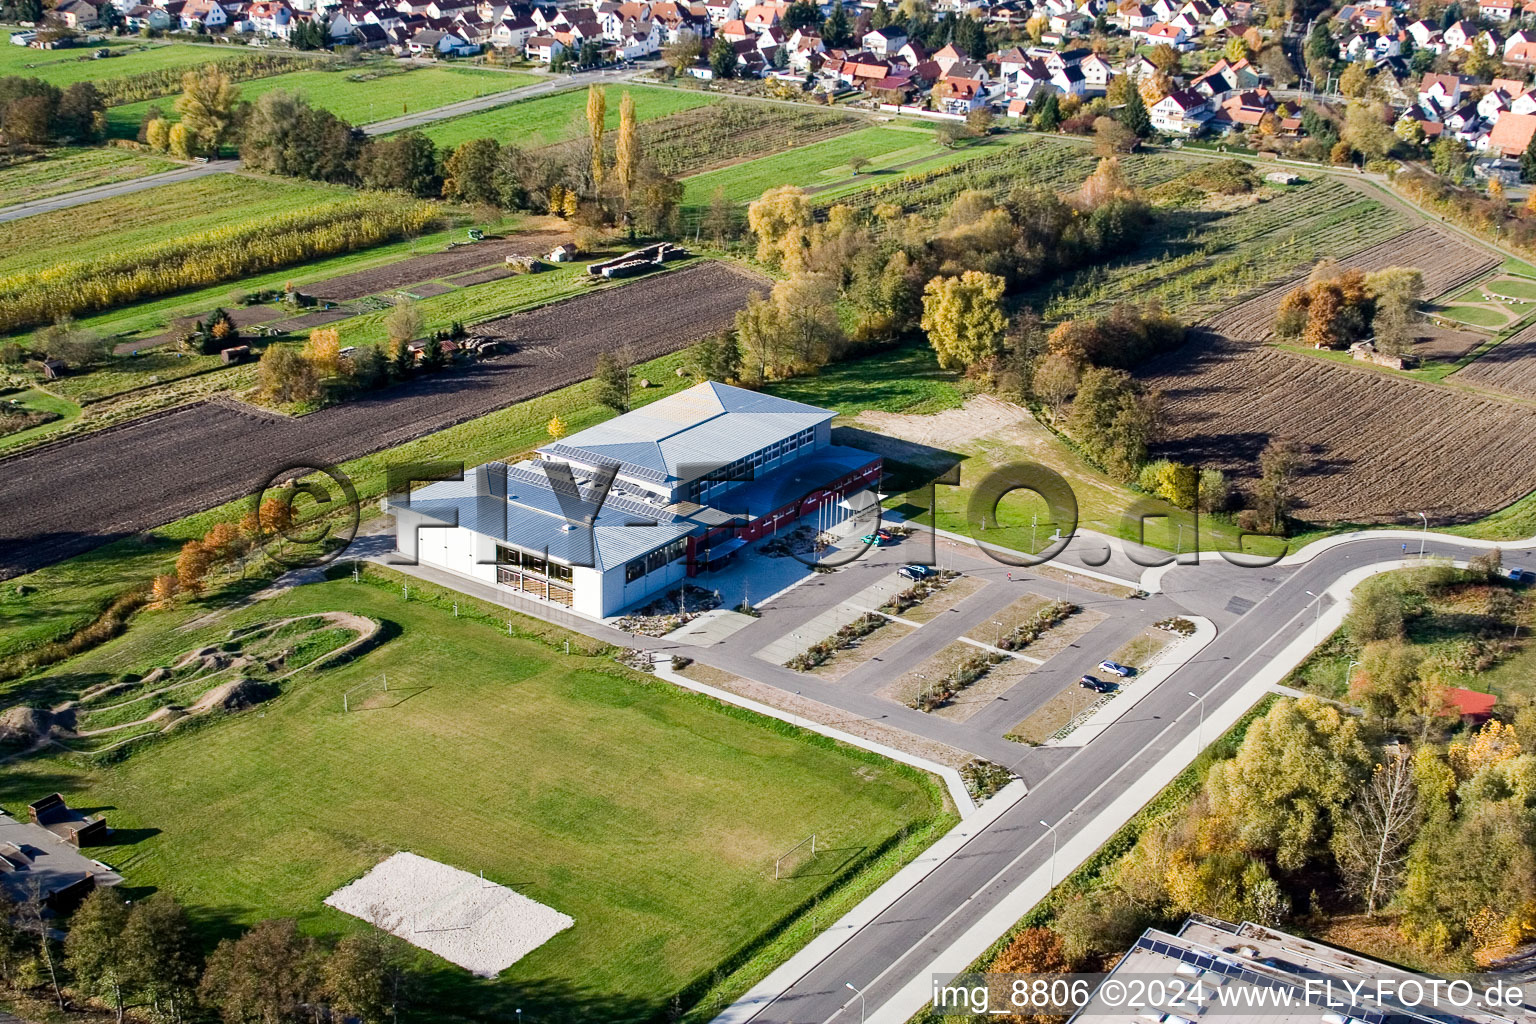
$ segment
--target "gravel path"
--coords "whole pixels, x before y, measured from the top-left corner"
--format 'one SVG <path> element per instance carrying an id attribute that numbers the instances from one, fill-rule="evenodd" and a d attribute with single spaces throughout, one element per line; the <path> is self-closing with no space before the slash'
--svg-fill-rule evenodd
<path id="1" fill-rule="evenodd" d="M 673 352 L 728 324 L 751 290 L 765 288 L 761 279 L 727 264 L 707 263 L 598 292 L 496 322 L 492 329 L 524 340 L 518 351 L 444 374 L 427 377 L 297 419 L 228 400 L 202 402 L 0 460 L 0 580 L 11 577 L 251 493 L 279 469 L 292 464 L 338 463 L 384 449 L 588 378 L 598 354 L 627 346 L 638 360 Z"/>

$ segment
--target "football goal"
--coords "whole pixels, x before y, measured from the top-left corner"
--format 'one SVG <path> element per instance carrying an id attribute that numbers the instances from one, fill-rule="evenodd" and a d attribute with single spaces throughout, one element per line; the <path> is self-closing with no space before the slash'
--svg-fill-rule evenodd
<path id="1" fill-rule="evenodd" d="M 349 689 L 343 693 L 343 713 L 379 706 L 389 691 L 387 675 L 383 673 L 380 677 L 364 681 Z"/>
<path id="2" fill-rule="evenodd" d="M 774 875 L 775 880 L 792 877 L 797 871 L 815 859 L 817 834 L 812 833 L 780 856 L 775 862 Z"/>

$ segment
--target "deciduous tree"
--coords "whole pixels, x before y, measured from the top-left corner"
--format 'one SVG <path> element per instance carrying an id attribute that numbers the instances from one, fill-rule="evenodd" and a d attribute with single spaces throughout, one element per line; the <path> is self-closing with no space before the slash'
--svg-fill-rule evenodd
<path id="1" fill-rule="evenodd" d="M 201 995 L 217 1008 L 226 1024 L 282 1024 L 308 1020 L 307 1007 L 322 990 L 322 956 L 313 938 L 301 935 L 292 919 L 263 920 L 237 940 L 224 939 L 209 957 L 200 987 Z"/>
<path id="2" fill-rule="evenodd" d="M 957 277 L 936 277 L 930 281 L 924 291 L 921 324 L 941 366 L 947 368 L 963 368 L 1000 353 L 1008 319 L 1000 306 L 1006 283 L 1000 276 L 969 270 Z"/>
<path id="3" fill-rule="evenodd" d="M 85 898 L 72 916 L 65 943 L 65 962 L 78 986 L 90 994 L 104 999 L 114 1009 L 118 1022 L 124 1018 L 126 973 L 124 960 L 123 935 L 128 919 L 128 909 L 114 888 L 97 888 Z M 200 548 L 197 542 L 189 541 L 189 545 Z"/>
<path id="4" fill-rule="evenodd" d="M 216 155 L 222 145 L 232 137 L 236 122 L 236 107 L 239 101 L 239 92 L 227 73 L 211 62 L 200 69 L 186 72 L 182 78 L 183 91 L 173 105 L 188 135 L 190 151 L 197 155 Z"/>

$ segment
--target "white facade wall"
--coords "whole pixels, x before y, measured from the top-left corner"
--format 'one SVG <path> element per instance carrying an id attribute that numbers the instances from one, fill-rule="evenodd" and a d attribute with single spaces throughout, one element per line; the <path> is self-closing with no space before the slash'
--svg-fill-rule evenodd
<path id="1" fill-rule="evenodd" d="M 611 616 L 624 608 L 651 598 L 680 584 L 686 578 L 687 558 L 681 558 L 635 581 L 625 583 L 625 566 L 619 565 L 604 572 L 592 567 L 572 566 L 573 611 L 596 618 Z M 497 541 L 463 527 L 440 527 L 426 525 L 417 530 L 417 561 L 464 575 L 509 593 L 536 600 L 537 596 L 498 584 L 495 560 Z M 397 509 L 401 529 L 406 530 L 406 515 Z"/>

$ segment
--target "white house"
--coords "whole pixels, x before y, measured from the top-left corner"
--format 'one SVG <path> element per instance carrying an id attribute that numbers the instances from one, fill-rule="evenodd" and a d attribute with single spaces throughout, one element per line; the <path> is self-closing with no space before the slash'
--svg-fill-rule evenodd
<path id="1" fill-rule="evenodd" d="M 1149 109 L 1150 121 L 1154 128 L 1167 134 L 1188 135 L 1198 135 L 1213 115 L 1206 98 L 1192 91 L 1176 90 L 1160 100 Z"/>
<path id="2" fill-rule="evenodd" d="M 895 26 L 888 26 L 880 29 L 873 29 L 863 35 L 861 42 L 863 48 L 883 58 L 894 56 L 907 42 L 907 34 L 905 29 Z"/>
<path id="3" fill-rule="evenodd" d="M 1482 18 L 1500 22 L 1507 22 L 1514 16 L 1515 4 L 1510 0 L 1479 0 L 1478 7 L 1478 13 Z"/>
<path id="4" fill-rule="evenodd" d="M 532 459 L 513 465 L 494 463 L 476 468 L 464 480 L 435 483 L 388 501 L 397 521 L 399 548 L 407 557 L 533 600 L 566 607 L 595 619 L 610 616 L 723 566 L 740 549 L 813 515 L 821 529 L 848 516 L 847 495 L 875 488 L 883 466 L 879 455 L 831 443 L 832 411 L 707 381 L 640 409 L 539 448 Z"/>

